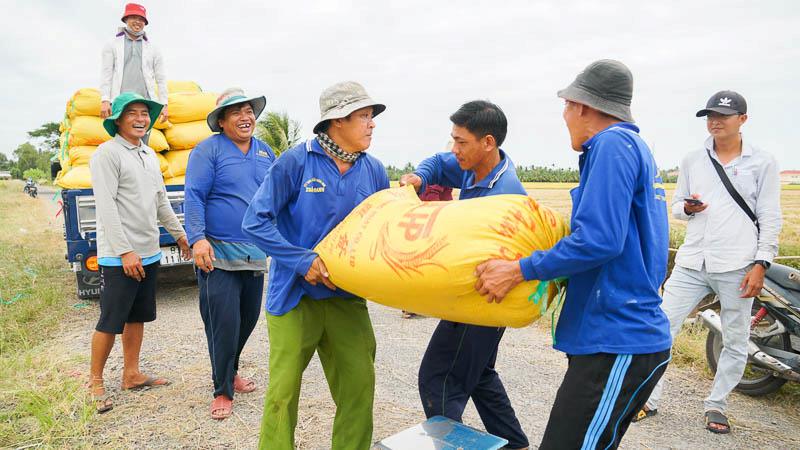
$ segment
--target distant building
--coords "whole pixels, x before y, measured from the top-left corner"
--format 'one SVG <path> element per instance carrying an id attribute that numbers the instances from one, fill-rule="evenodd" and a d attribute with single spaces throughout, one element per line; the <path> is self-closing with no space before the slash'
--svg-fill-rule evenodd
<path id="1" fill-rule="evenodd" d="M 10 180 L 12 177 L 9 171 L 0 171 L 0 180 Z"/>
<path id="2" fill-rule="evenodd" d="M 780 172 L 780 176 L 781 184 L 800 184 L 800 170 L 787 170 Z"/>

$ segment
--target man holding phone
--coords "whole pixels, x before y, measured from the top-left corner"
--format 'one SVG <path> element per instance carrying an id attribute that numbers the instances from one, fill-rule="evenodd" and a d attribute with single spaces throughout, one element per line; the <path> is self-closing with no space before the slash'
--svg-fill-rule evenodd
<path id="1" fill-rule="evenodd" d="M 778 238 L 781 228 L 780 185 L 778 165 L 774 157 L 742 139 L 740 128 L 748 120 L 745 98 L 733 91 L 720 91 L 710 98 L 705 108 L 696 113 L 697 117 L 705 116 L 709 135 L 703 148 L 687 155 L 681 163 L 677 187 L 672 205 L 673 216 L 687 222 L 685 241 L 677 253 L 674 270 L 665 284 L 662 307 L 669 319 L 673 338 L 677 335 L 686 317 L 707 294 L 715 293 L 720 299 L 723 331 L 723 346 L 711 393 L 704 401 L 706 429 L 722 435 L 731 431 L 725 412 L 727 396 L 739 382 L 747 362 L 752 299 L 761 292 L 765 272 L 778 252 Z M 634 422 L 655 415 L 663 386 L 663 379 L 653 391 L 646 405 L 638 414 Z"/>

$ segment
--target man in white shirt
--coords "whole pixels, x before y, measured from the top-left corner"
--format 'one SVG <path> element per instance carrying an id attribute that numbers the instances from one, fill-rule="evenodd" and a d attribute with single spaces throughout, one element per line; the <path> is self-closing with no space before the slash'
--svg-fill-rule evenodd
<path id="1" fill-rule="evenodd" d="M 733 91 L 720 91 L 710 98 L 705 109 L 698 111 L 696 117 L 706 116 L 709 135 L 703 148 L 687 155 L 681 163 L 677 186 L 672 203 L 672 213 L 677 218 L 688 221 L 685 239 L 677 254 L 673 271 L 665 285 L 662 308 L 669 318 L 673 339 L 680 330 L 686 317 L 707 294 L 714 293 L 720 298 L 723 333 L 723 348 L 710 394 L 704 401 L 706 428 L 713 433 L 726 434 L 731 430 L 725 412 L 727 397 L 741 379 L 748 359 L 748 345 L 752 300 L 762 289 L 765 272 L 778 252 L 778 238 L 781 228 L 780 185 L 778 165 L 774 157 L 743 139 L 739 129 L 748 120 L 745 98 Z M 727 190 L 711 158 L 720 165 L 757 220 L 753 221 Z M 636 421 L 656 414 L 663 386 L 663 378 L 652 393 L 644 409 L 638 413 Z"/>

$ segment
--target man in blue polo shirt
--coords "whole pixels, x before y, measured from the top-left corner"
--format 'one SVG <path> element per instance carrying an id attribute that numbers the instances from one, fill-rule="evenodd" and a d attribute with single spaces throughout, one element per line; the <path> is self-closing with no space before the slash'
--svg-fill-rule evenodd
<path id="1" fill-rule="evenodd" d="M 490 300 L 500 301 L 515 286 L 524 280 L 548 280 L 569 276 L 567 297 L 557 325 L 554 346 L 568 355 L 569 365 L 553 406 L 540 449 L 565 448 L 616 448 L 635 414 L 644 404 L 668 364 L 671 341 L 668 321 L 660 306 L 659 288 L 665 277 L 668 251 L 668 226 L 665 193 L 651 151 L 639 135 L 630 111 L 633 82 L 631 71 L 619 61 L 601 60 L 589 65 L 570 86 L 557 94 L 566 101 L 563 115 L 570 135 L 572 148 L 579 152 L 580 184 L 572 192 L 571 234 L 546 251 L 538 251 L 518 261 L 491 260 L 478 266 L 479 279 L 475 288 Z"/>
<path id="2" fill-rule="evenodd" d="M 342 82 L 325 89 L 320 98 L 321 118 L 314 128 L 316 137 L 283 153 L 271 168 L 246 213 L 242 228 L 255 244 L 272 257 L 267 294 L 267 321 L 269 337 L 269 383 L 262 420 L 259 448 L 274 450 L 293 449 L 302 375 L 315 350 L 319 355 L 337 410 L 333 426 L 332 446 L 333 450 L 370 448 L 372 441 L 372 416 L 375 380 L 374 366 L 375 340 L 365 301 L 335 287 L 330 281 L 324 262 L 312 249 L 361 202 L 373 193 L 389 187 L 388 175 L 380 161 L 364 152 L 370 145 L 375 124 L 373 118 L 385 110 L 385 106 L 372 100 L 360 83 Z"/>
<path id="3" fill-rule="evenodd" d="M 257 118 L 265 107 L 265 96 L 247 98 L 240 88 L 227 89 L 219 98 L 216 107 L 206 118 L 211 130 L 220 133 L 203 140 L 190 154 L 186 173 L 185 192 L 185 213 L 188 238 L 193 250 L 199 285 L 199 307 L 205 327 L 211 364 L 214 389 L 210 412 L 212 418 L 220 420 L 231 416 L 234 393 L 249 393 L 256 389 L 255 383 L 238 375 L 239 358 L 243 348 L 258 320 L 263 292 L 266 256 L 242 231 L 242 220 L 251 200 L 276 157 L 269 146 L 253 136 Z"/>
<path id="4" fill-rule="evenodd" d="M 468 400 L 472 399 L 487 431 L 509 441 L 507 448 L 520 449 L 529 447 L 528 440 L 521 427 L 495 367 L 499 343 L 505 331 L 505 327 L 486 327 L 441 320 L 433 334 L 419 369 L 418 387 L 426 417 L 441 415 L 460 422 Z M 451 153 L 440 153 L 423 161 L 414 173 L 401 176 L 400 185 L 412 184 L 419 192 L 431 184 L 460 189 L 459 200 L 503 194 L 527 195 L 517 176 L 513 163 L 499 146 L 503 144 L 507 131 L 507 120 L 502 110 L 496 105 L 486 101 L 472 101 L 465 104 L 451 116 L 453 145 Z"/>

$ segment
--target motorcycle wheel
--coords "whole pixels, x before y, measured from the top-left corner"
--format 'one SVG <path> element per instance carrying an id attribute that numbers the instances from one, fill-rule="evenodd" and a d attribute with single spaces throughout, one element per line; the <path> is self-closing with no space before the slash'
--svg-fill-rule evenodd
<path id="1" fill-rule="evenodd" d="M 30 191 L 30 195 L 32 198 L 36 198 L 37 196 L 37 192 L 33 191 Z"/>
<path id="2" fill-rule="evenodd" d="M 736 386 L 736 390 L 744 394 L 752 396 L 762 396 L 776 391 L 786 383 L 786 379 L 773 376 L 771 370 L 765 369 L 748 361 L 740 383 Z M 722 336 L 709 331 L 706 342 L 706 354 L 708 364 L 713 373 L 716 373 L 717 365 L 722 347 Z M 762 339 L 753 337 L 758 344 L 789 351 L 791 347 L 790 337 L 787 332 L 783 334 Z M 767 328 L 776 321 L 771 315 L 767 314 L 755 328 Z M 753 310 L 753 316 L 760 306 L 754 301 Z"/>

